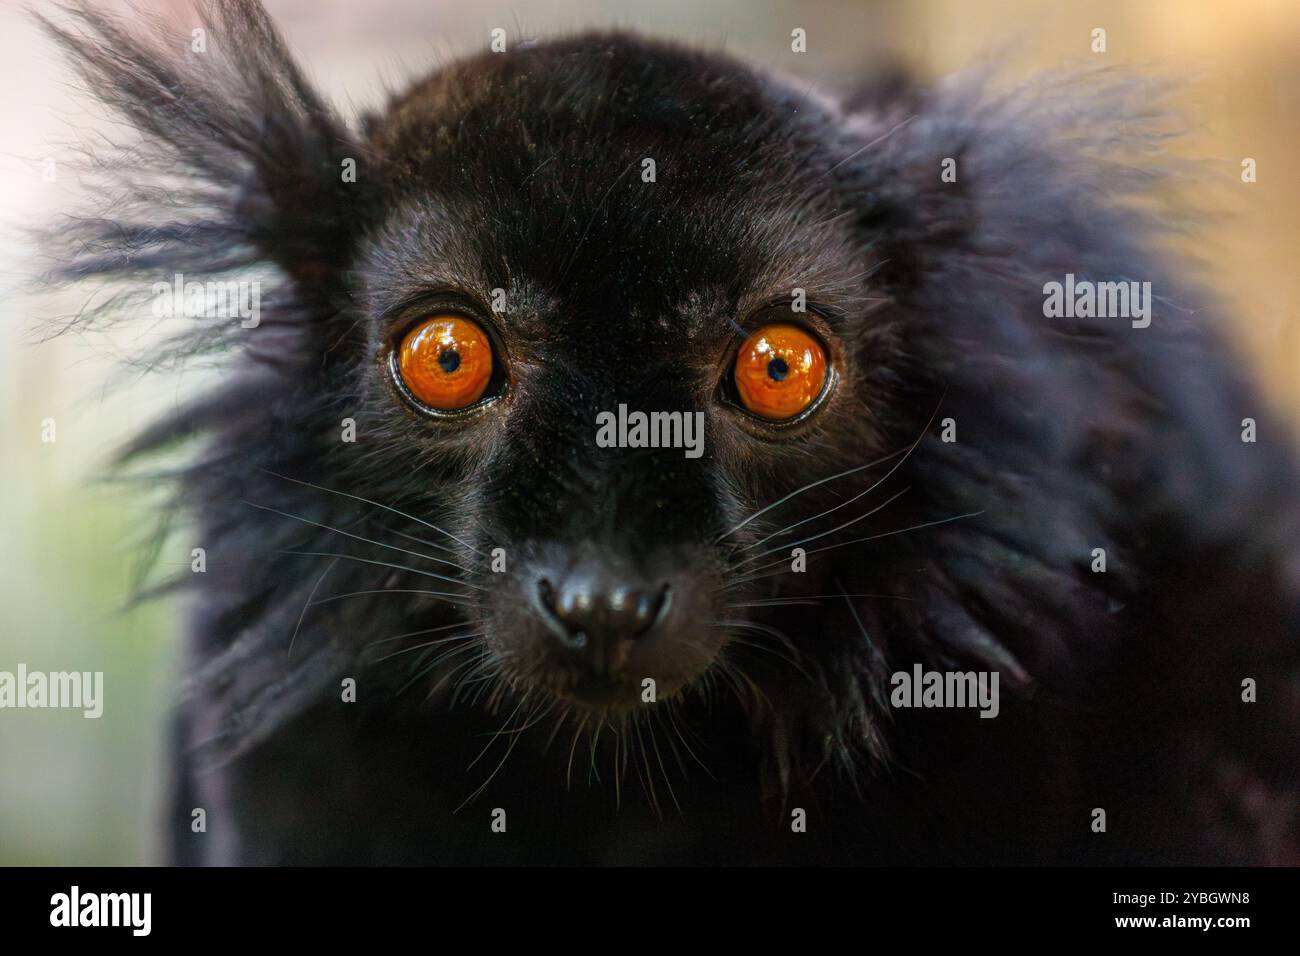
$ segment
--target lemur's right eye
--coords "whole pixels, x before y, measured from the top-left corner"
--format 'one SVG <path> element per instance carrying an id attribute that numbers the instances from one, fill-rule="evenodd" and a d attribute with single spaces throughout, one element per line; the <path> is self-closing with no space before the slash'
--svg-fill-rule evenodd
<path id="1" fill-rule="evenodd" d="M 494 378 L 494 359 L 492 345 L 482 328 L 471 320 L 455 314 L 440 314 L 422 320 L 405 334 L 395 353 L 395 371 L 407 393 L 419 403 L 433 410 L 445 412 L 465 409 L 480 401 Z"/>

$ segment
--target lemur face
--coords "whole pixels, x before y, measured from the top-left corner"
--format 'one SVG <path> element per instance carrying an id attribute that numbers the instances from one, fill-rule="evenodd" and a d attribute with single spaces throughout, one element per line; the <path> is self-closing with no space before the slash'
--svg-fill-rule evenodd
<path id="1" fill-rule="evenodd" d="M 779 511 L 755 514 L 798 485 L 881 454 L 868 398 L 882 369 L 872 366 L 868 256 L 830 175 L 837 156 L 801 131 L 800 104 L 748 74 L 676 52 L 631 50 L 626 40 L 558 45 L 475 60 L 411 91 L 371 125 L 371 142 L 386 178 L 385 215 L 361 254 L 374 354 L 362 370 L 387 425 L 385 456 L 401 475 L 400 499 L 454 501 L 455 562 L 470 571 L 486 640 L 510 673 L 570 700 L 603 706 L 637 705 L 649 678 L 658 694 L 672 694 L 707 672 L 731 635 L 757 625 L 744 602 L 811 531 L 778 533 L 825 508 L 815 492 Z"/>

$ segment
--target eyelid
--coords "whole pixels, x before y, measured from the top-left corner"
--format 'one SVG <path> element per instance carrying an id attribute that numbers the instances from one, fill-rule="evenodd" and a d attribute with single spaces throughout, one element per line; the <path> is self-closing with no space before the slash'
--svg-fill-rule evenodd
<path id="1" fill-rule="evenodd" d="M 806 311 L 797 313 L 790 310 L 788 301 L 777 301 L 776 303 L 758 307 L 750 312 L 742 322 L 733 324 L 729 344 L 722 354 L 721 371 L 728 372 L 732 369 L 740 349 L 753 333 L 766 325 L 779 324 L 789 324 L 798 326 L 806 332 L 823 348 L 829 366 L 837 364 L 840 352 L 837 338 L 825 317 L 825 310 L 820 306 L 815 307 L 810 304 Z"/>
<path id="2" fill-rule="evenodd" d="M 495 349 L 502 346 L 501 331 L 495 320 L 495 314 L 480 303 L 475 296 L 454 290 L 435 290 L 421 292 L 404 298 L 397 304 L 387 309 L 380 317 L 388 342 L 399 342 L 419 321 L 436 314 L 453 314 L 477 323 L 487 334 Z"/>
<path id="3" fill-rule="evenodd" d="M 841 323 L 842 312 L 810 298 L 806 301 L 804 311 L 794 311 L 791 307 L 793 300 L 787 297 L 768 301 L 746 312 L 744 320 L 733 324 L 733 330 L 737 327 L 743 331 L 742 341 L 763 325 L 778 323 L 793 324 L 801 326 L 818 340 L 829 356 L 837 339 L 837 329 Z"/>

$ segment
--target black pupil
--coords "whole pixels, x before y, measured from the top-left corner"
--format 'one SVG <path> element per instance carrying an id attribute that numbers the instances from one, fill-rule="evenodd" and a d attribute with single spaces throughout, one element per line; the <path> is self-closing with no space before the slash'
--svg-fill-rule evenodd
<path id="1" fill-rule="evenodd" d="M 783 381 L 786 377 L 789 371 L 788 365 L 784 359 L 780 357 L 774 357 L 770 361 L 767 367 L 767 374 L 775 381 Z"/>
<path id="2" fill-rule="evenodd" d="M 443 371 L 449 374 L 454 372 L 459 368 L 461 361 L 458 351 L 454 349 L 447 349 L 439 353 L 438 362 Z"/>

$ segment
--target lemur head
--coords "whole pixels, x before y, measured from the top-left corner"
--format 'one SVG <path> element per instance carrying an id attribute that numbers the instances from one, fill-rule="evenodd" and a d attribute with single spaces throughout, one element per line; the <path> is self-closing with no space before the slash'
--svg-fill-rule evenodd
<path id="1" fill-rule="evenodd" d="M 436 517 L 470 582 L 485 642 L 514 678 L 583 705 L 636 708 L 648 678 L 659 696 L 672 696 L 709 671 L 731 637 L 754 625 L 741 599 L 763 589 L 746 583 L 791 565 L 792 544 L 827 528 L 798 522 L 824 494 L 755 515 L 802 484 L 884 454 L 878 416 L 890 359 L 888 322 L 872 315 L 869 242 L 834 167 L 846 157 L 825 140 L 826 109 L 731 61 L 618 35 L 596 35 L 467 60 L 418 83 L 369 122 L 370 174 L 379 180 L 373 223 L 357 240 L 355 288 L 365 319 L 352 381 L 383 444 L 341 486 Z M 862 501 L 838 513 L 852 519 Z"/>
<path id="2" fill-rule="evenodd" d="M 888 658 L 977 659 L 1015 679 L 1067 646 L 1040 633 L 1100 634 L 1108 582 L 1077 577 L 1078 557 L 1108 540 L 1100 522 L 1111 500 L 1081 472 L 1090 442 L 1124 440 L 1127 385 L 1106 386 L 1109 365 L 1054 358 L 1096 331 L 1042 326 L 1042 278 L 1070 270 L 1118 274 L 1141 252 L 1145 225 L 1121 205 L 1070 211 L 1082 162 L 1040 148 L 1083 111 L 1025 118 L 1009 106 L 931 102 L 888 83 L 841 101 L 810 93 L 729 58 L 619 34 L 594 34 L 480 54 L 424 77 L 354 127 L 340 120 L 310 87 L 254 0 L 211 8 L 207 51 L 195 55 L 181 34 L 140 35 L 105 14 L 74 7 L 75 26 L 47 25 L 92 89 L 141 131 L 120 162 L 100 165 L 110 209 L 63 226 L 59 279 L 116 281 L 122 291 L 86 321 L 139 314 L 152 288 L 260 281 L 258 321 L 188 313 L 161 358 L 218 356 L 224 375 L 212 390 L 150 428 L 126 452 L 130 459 L 186 437 L 201 439 L 176 483 L 213 569 L 201 578 L 201 678 L 224 715 L 208 739 L 225 754 L 253 745 L 363 664 L 375 699 L 405 706 L 404 689 L 592 719 L 733 691 L 783 752 L 808 744 L 809 764 L 882 752 Z M 1083 393 L 1100 403 L 1085 422 L 1071 404 Z M 964 441 L 939 437 L 961 414 Z M 1136 186 L 1110 179 L 1116 197 Z"/>

